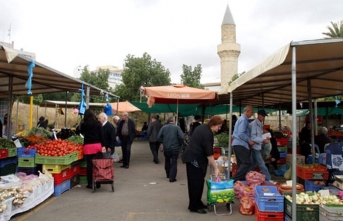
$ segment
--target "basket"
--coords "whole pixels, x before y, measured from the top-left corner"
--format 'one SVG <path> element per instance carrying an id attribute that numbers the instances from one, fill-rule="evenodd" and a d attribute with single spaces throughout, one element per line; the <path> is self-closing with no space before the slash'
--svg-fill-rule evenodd
<path id="1" fill-rule="evenodd" d="M 35 157 L 35 155 L 37 151 L 36 149 L 30 149 L 22 147 L 21 148 L 17 148 L 18 157 L 27 157 L 25 158 L 33 157 L 31 158 Z"/>
<path id="2" fill-rule="evenodd" d="M 55 184 L 54 188 L 54 192 L 53 196 L 59 196 L 64 192 L 70 189 L 70 180 L 67 180 L 65 181 L 59 185 L 56 186 Z"/>
<path id="3" fill-rule="evenodd" d="M 319 169 L 315 171 L 305 166 L 297 166 L 297 176 L 305 180 L 318 179 L 318 180 L 321 179 L 327 180 L 329 176 L 329 174 L 325 166 L 321 165 L 317 165 L 317 166 Z"/>
<path id="4" fill-rule="evenodd" d="M 58 157 L 46 156 L 42 156 L 38 154 L 35 155 L 35 160 L 36 164 L 47 164 L 64 165 L 68 165 L 72 163 L 73 162 L 78 160 L 78 152 L 76 151 L 72 153 L 67 155 Z"/>
<path id="5" fill-rule="evenodd" d="M 70 168 L 70 165 L 53 165 L 45 164 L 47 165 L 43 165 L 42 170 L 42 171 L 44 174 L 47 170 L 49 173 L 56 174 L 60 173 L 64 170 Z"/>
<path id="6" fill-rule="evenodd" d="M 35 160 L 35 158 L 30 157 L 26 158 L 26 157 L 24 158 L 18 158 L 18 166 L 21 167 L 36 167 Z"/>
<path id="7" fill-rule="evenodd" d="M 17 168 L 17 164 L 15 163 L 11 163 L 4 166 L 5 167 L 0 167 L 0 176 L 5 176 L 10 174 L 14 174 L 15 173 Z"/>
<path id="8" fill-rule="evenodd" d="M 0 151 L 0 159 L 3 159 L 8 157 L 8 149 L 6 148 L 1 148 Z"/>
<path id="9" fill-rule="evenodd" d="M 79 175 L 77 175 L 73 176 L 70 180 L 70 187 L 72 188 L 77 185 L 80 184 L 80 179 Z"/>
<path id="10" fill-rule="evenodd" d="M 284 197 L 280 194 L 275 186 L 256 186 L 255 189 L 255 201 L 260 211 L 273 212 L 283 212 L 284 208 Z"/>
<path id="11" fill-rule="evenodd" d="M 343 215 L 342 217 L 343 211 L 343 207 L 334 207 L 324 205 L 320 205 L 319 208 L 319 212 L 320 216 L 319 219 L 325 221 L 323 220 L 335 221 L 339 221 L 343 220 Z"/>
<path id="12" fill-rule="evenodd" d="M 15 147 L 13 148 L 8 148 L 8 157 L 12 157 L 17 156 L 17 148 Z"/>
<path id="13" fill-rule="evenodd" d="M 255 215 L 256 221 L 284 221 L 284 213 L 282 212 L 265 212 L 261 211 L 259 207 L 255 203 Z"/>
<path id="14" fill-rule="evenodd" d="M 319 220 L 319 205 L 307 204 L 297 204 L 296 207 L 297 212 L 296 213 L 296 220 L 299 221 L 308 221 Z M 285 199 L 284 207 L 285 214 L 286 214 L 290 217 L 292 217 L 292 204 L 287 198 L 283 198 Z"/>
<path id="15" fill-rule="evenodd" d="M 317 192 L 322 189 L 327 185 L 323 184 L 314 184 L 315 181 L 313 180 L 304 180 L 304 185 L 305 191 L 312 191 Z"/>
<path id="16" fill-rule="evenodd" d="M 32 175 L 30 174 L 38 175 L 38 168 L 36 167 L 18 167 L 17 169 L 17 173 L 21 172 L 26 174 L 27 175 Z"/>

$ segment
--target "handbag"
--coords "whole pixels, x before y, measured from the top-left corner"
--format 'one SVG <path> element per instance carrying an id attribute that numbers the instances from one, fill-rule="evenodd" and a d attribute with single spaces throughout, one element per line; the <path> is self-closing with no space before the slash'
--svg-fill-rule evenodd
<path id="1" fill-rule="evenodd" d="M 116 148 L 117 146 L 121 146 L 121 141 L 119 137 L 118 138 L 115 143 Z"/>

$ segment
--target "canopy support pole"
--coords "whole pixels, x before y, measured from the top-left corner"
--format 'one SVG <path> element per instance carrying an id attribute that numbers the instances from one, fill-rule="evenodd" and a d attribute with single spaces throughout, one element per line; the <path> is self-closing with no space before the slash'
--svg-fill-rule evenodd
<path id="1" fill-rule="evenodd" d="M 311 79 L 308 79 L 307 82 L 308 96 L 308 100 L 310 115 L 311 133 L 311 140 L 312 158 L 312 163 L 316 162 L 315 161 L 315 153 L 314 136 L 315 132 L 314 131 L 315 126 L 314 121 L 313 107 L 312 98 L 311 81 Z"/>
<path id="2" fill-rule="evenodd" d="M 296 220 L 297 215 L 296 204 L 296 182 L 297 178 L 296 169 L 296 150 L 297 152 L 296 136 L 297 132 L 296 127 L 296 47 L 293 46 L 292 49 L 292 135 L 293 133 L 292 140 L 292 191 L 292 220 Z"/>
<path id="3" fill-rule="evenodd" d="M 281 132 L 282 128 L 281 115 L 282 115 L 281 112 L 281 104 L 279 104 L 279 129 Z"/>
<path id="4" fill-rule="evenodd" d="M 230 169 L 231 155 L 231 148 L 232 132 L 232 116 L 233 106 L 232 108 L 233 104 L 233 95 L 231 91 L 230 96 L 230 117 L 229 128 L 229 132 L 228 149 L 228 179 L 230 179 L 230 175 L 231 167 Z"/>

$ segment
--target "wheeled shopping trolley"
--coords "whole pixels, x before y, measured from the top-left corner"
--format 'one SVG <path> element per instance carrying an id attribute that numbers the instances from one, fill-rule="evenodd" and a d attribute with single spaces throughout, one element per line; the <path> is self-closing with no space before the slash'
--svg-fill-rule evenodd
<path id="1" fill-rule="evenodd" d="M 111 158 L 107 158 L 109 159 L 94 159 L 92 160 L 93 164 L 92 175 L 93 173 L 93 183 L 92 188 L 93 186 L 93 192 L 95 192 L 97 183 L 98 184 L 111 184 L 112 192 L 114 192 L 114 174 L 113 159 Z"/>
<path id="2" fill-rule="evenodd" d="M 207 194 L 207 203 L 209 213 L 212 209 L 217 216 L 227 215 L 231 215 L 232 213 L 232 203 L 233 205 L 235 199 L 234 196 L 234 181 L 229 179 L 223 174 L 220 175 L 220 176 L 216 178 L 212 175 L 209 177 L 211 178 L 206 181 L 208 189 Z M 225 202 L 228 213 L 218 214 L 217 211 L 216 205 L 219 204 L 224 204 Z"/>

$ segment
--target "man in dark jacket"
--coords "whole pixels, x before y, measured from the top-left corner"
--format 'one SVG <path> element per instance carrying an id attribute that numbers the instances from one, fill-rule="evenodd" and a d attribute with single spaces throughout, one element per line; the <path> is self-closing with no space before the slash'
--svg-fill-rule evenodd
<path id="1" fill-rule="evenodd" d="M 176 180 L 177 170 L 177 161 L 179 154 L 180 148 L 183 143 L 184 139 L 184 134 L 181 129 L 181 128 L 176 125 L 175 122 L 175 117 L 170 117 L 167 122 L 167 124 L 162 127 L 158 134 L 158 141 L 163 143 L 163 148 L 165 159 L 165 167 L 166 175 L 170 182 L 174 182 L 178 180 Z"/>
<path id="2" fill-rule="evenodd" d="M 162 127 L 162 125 L 159 121 L 157 116 L 155 115 L 153 115 L 151 119 L 151 121 L 148 126 L 147 133 L 147 138 L 148 136 L 150 148 L 153 155 L 153 161 L 155 164 L 159 164 L 158 153 L 160 142 L 158 142 L 158 138 L 157 137 L 158 133 Z"/>
<path id="3" fill-rule="evenodd" d="M 128 113 L 123 111 L 122 116 L 122 120 L 120 121 L 118 126 L 116 135 L 120 138 L 121 142 L 122 154 L 123 165 L 120 167 L 128 169 L 129 167 L 131 152 L 131 146 L 136 135 L 136 127 L 133 121 L 128 117 Z"/>
<path id="4" fill-rule="evenodd" d="M 109 122 L 108 123 L 108 118 L 106 114 L 103 112 L 98 115 L 98 119 L 101 123 L 103 127 L 104 138 L 105 146 L 108 154 L 109 153 L 112 155 L 114 153 L 115 143 L 116 142 L 115 129 L 113 125 Z"/>

